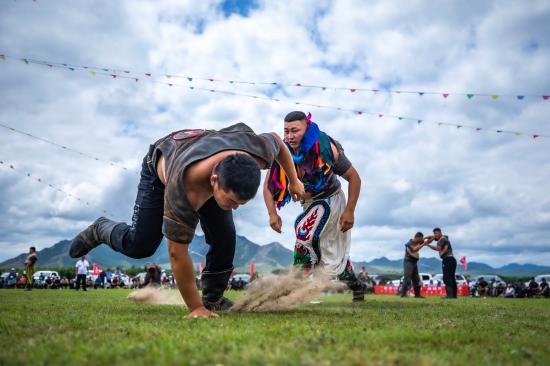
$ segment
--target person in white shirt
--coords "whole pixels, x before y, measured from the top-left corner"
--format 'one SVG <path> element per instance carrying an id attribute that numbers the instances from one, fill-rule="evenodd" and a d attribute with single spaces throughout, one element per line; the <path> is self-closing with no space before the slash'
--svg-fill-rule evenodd
<path id="1" fill-rule="evenodd" d="M 84 291 L 87 291 L 86 280 L 87 272 L 88 274 L 89 263 L 86 259 L 85 256 L 83 256 L 77 261 L 75 266 L 76 272 L 76 287 L 75 285 L 77 292 L 80 288 L 81 283 Z"/>
<path id="2" fill-rule="evenodd" d="M 507 298 L 511 298 L 515 297 L 515 290 L 512 284 L 510 283 L 509 282 L 503 295 L 503 296 Z"/>

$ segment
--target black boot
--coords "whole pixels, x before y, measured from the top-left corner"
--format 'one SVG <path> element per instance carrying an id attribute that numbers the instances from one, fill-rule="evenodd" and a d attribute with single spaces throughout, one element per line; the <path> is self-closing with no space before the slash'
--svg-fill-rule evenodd
<path id="1" fill-rule="evenodd" d="M 353 295 L 352 300 L 354 302 L 359 302 L 364 301 L 365 297 L 366 287 L 366 285 L 359 280 L 353 274 L 353 278 L 348 279 L 344 281 L 350 290 L 351 290 Z"/>
<path id="2" fill-rule="evenodd" d="M 230 309 L 235 304 L 231 301 L 222 295 L 227 287 L 233 268 L 232 266 L 230 269 L 218 272 L 213 272 L 203 271 L 201 275 L 202 298 L 203 304 L 208 310 L 215 311 L 225 311 Z"/>
<path id="3" fill-rule="evenodd" d="M 415 286 L 414 289 L 415 298 L 424 298 L 421 294 L 421 286 Z"/>
<path id="4" fill-rule="evenodd" d="M 113 229 L 118 223 L 104 217 L 100 217 L 86 229 L 81 232 L 72 240 L 69 253 L 72 258 L 80 258 L 99 245 L 103 243 L 110 245 L 110 239 Z"/>

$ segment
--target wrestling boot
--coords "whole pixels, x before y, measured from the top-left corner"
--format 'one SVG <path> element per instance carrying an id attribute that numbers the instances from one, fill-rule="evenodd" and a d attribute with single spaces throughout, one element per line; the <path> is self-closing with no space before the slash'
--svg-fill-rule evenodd
<path id="1" fill-rule="evenodd" d="M 108 219 L 104 217 L 100 217 L 86 229 L 81 232 L 72 240 L 69 253 L 72 258 L 79 258 L 85 255 L 100 244 L 104 243 L 110 245 L 110 237 L 114 227 L 119 223 Z"/>
<path id="2" fill-rule="evenodd" d="M 213 272 L 203 271 L 201 275 L 202 297 L 203 304 L 209 311 L 227 311 L 235 304 L 230 300 L 222 295 L 223 294 L 228 285 L 229 279 L 234 268 L 232 266 L 230 269 L 219 272 Z"/>
<path id="3" fill-rule="evenodd" d="M 415 298 L 423 298 L 425 297 L 421 295 L 421 286 L 415 286 L 414 289 Z"/>
<path id="4" fill-rule="evenodd" d="M 366 285 L 359 280 L 353 274 L 353 278 L 350 279 L 345 281 L 345 282 L 350 290 L 351 290 L 353 295 L 352 300 L 354 302 L 361 302 L 365 300 L 366 286 Z"/>

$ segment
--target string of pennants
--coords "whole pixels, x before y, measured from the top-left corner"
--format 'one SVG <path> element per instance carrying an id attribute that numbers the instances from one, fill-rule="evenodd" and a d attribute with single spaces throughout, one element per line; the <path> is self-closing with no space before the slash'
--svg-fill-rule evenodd
<path id="1" fill-rule="evenodd" d="M 51 189 L 61 193 L 68 197 L 72 198 L 78 201 L 87 206 L 94 206 L 90 202 L 63 190 L 60 188 L 45 181 L 41 177 L 36 177 L 30 173 L 22 172 L 15 168 L 15 166 L 4 161 L 0 160 L 0 165 L 7 168 L 19 173 L 23 175 L 28 178 L 32 179 L 50 188 Z M 102 209 L 103 213 L 110 216 L 115 216 L 107 210 Z"/>
<path id="2" fill-rule="evenodd" d="M 492 129 L 461 123 L 454 123 L 428 120 L 420 118 L 396 115 L 384 113 L 375 113 L 364 110 L 351 109 L 333 106 L 324 105 L 295 101 L 283 100 L 267 96 L 233 92 L 233 91 L 206 88 L 190 85 L 180 84 L 152 78 L 152 74 L 146 72 L 144 77 L 136 77 L 131 71 L 111 69 L 106 68 L 102 69 L 96 67 L 73 65 L 65 63 L 52 63 L 45 61 L 39 61 L 26 58 L 18 59 L 28 65 L 33 64 L 47 67 L 51 69 L 58 68 L 74 71 L 87 71 L 92 77 L 99 76 L 105 76 L 114 80 L 119 79 L 128 79 L 138 82 L 142 80 L 171 87 L 178 87 L 193 91 L 201 91 L 228 95 L 245 97 L 260 100 L 264 100 L 276 102 L 284 102 L 296 105 L 347 112 L 349 112 L 360 116 L 363 115 L 396 120 L 401 121 L 412 121 L 418 125 L 427 123 L 450 127 L 458 129 L 468 129 L 478 132 L 494 132 L 500 134 L 508 134 L 518 136 L 525 136 L 533 139 L 550 138 L 550 135 L 546 135 L 539 133 L 529 133 L 517 130 Z M 6 60 L 8 56 L 0 54 L 0 60 Z M 168 75 L 170 79 L 175 75 Z M 546 100 L 549 98 L 542 98 Z"/>
<path id="3" fill-rule="evenodd" d="M 66 151 L 70 151 L 75 153 L 79 155 L 96 161 L 105 163 L 111 166 L 119 168 L 125 171 L 133 172 L 139 175 L 139 172 L 120 165 L 118 163 L 100 158 L 80 151 L 78 150 L 44 138 L 22 131 L 10 126 L 0 123 L 0 127 L 26 136 L 49 144 L 60 148 Z"/>
<path id="4" fill-rule="evenodd" d="M 534 94 L 530 95 L 522 94 L 473 93 L 454 93 L 438 91 L 402 90 L 383 89 L 352 87 L 340 87 L 323 85 L 319 85 L 297 82 L 288 83 L 277 81 L 271 82 L 251 81 L 235 80 L 212 78 L 183 75 L 175 73 L 155 74 L 148 72 L 139 72 L 122 69 L 89 66 L 37 60 L 28 58 L 20 58 L 18 59 L 28 64 L 30 63 L 41 64 L 51 67 L 64 67 L 71 70 L 80 69 L 89 70 L 92 75 L 98 71 L 108 73 L 112 75 L 122 74 L 137 79 L 145 77 L 160 77 L 168 79 L 185 79 L 190 83 L 197 80 L 215 83 L 240 84 L 263 86 L 269 86 L 290 87 L 316 89 L 323 90 L 342 91 L 352 93 L 363 92 L 376 94 L 381 93 L 388 93 L 397 95 L 404 94 L 412 94 L 420 97 L 430 95 L 440 96 L 445 99 L 454 96 L 466 97 L 469 101 L 476 97 L 487 97 L 493 100 L 497 100 L 503 97 L 510 97 L 520 101 L 527 99 L 525 98 L 550 101 L 550 93 L 546 94 Z M 4 60 L 11 56 L 0 54 L 0 60 Z"/>

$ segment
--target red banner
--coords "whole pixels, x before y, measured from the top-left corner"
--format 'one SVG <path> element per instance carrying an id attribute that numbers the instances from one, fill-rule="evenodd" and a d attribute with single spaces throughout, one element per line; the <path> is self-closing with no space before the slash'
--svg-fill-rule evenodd
<path id="1" fill-rule="evenodd" d="M 445 296 L 446 294 L 445 286 L 437 286 L 422 286 L 421 291 L 421 296 Z M 400 289 L 400 286 L 386 285 L 378 285 L 374 287 L 376 295 L 380 294 L 393 295 L 397 294 Z M 457 288 L 458 292 L 458 296 L 469 296 L 469 285 L 458 285 Z M 407 291 L 407 295 L 414 296 L 414 292 L 412 288 Z"/>

